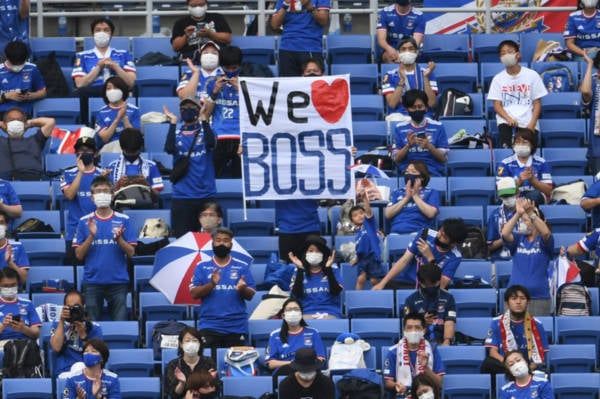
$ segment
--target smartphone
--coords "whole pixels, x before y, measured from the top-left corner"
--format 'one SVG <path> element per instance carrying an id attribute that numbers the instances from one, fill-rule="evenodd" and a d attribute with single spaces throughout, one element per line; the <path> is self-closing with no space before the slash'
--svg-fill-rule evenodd
<path id="1" fill-rule="evenodd" d="M 21 317 L 18 313 L 17 315 L 13 315 L 12 318 L 13 321 L 15 322 L 19 322 L 21 321 Z"/>
<path id="2" fill-rule="evenodd" d="M 27 89 L 21 89 L 20 93 L 22 94 L 26 94 L 30 91 Z"/>
<path id="3" fill-rule="evenodd" d="M 427 137 L 426 133 L 418 133 L 417 136 L 417 138 L 422 139 L 426 139 Z"/>
<path id="4" fill-rule="evenodd" d="M 421 239 L 425 241 L 427 241 L 428 233 L 428 228 L 424 228 L 421 233 L 420 238 Z"/>

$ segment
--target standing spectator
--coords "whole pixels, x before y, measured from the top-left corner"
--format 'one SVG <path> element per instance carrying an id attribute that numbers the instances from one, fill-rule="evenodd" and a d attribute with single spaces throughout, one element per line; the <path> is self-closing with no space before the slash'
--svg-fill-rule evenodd
<path id="1" fill-rule="evenodd" d="M 37 313 L 31 301 L 17 297 L 19 281 L 19 275 L 15 270 L 9 267 L 5 267 L 0 270 L 0 315 L 2 315 L 2 320 L 0 324 L 0 342 L 3 348 L 5 340 L 14 339 L 39 339 L 41 322 Z"/>
<path id="2" fill-rule="evenodd" d="M 423 161 L 415 160 L 408 164 L 404 173 L 404 178 L 405 184 L 403 188 L 395 189 L 392 193 L 391 200 L 386 206 L 384 215 L 387 219 L 391 219 L 391 233 L 405 234 L 418 232 L 423 228 L 433 227 L 441 202 L 439 192 L 433 188 L 427 187 L 430 180 L 430 174 L 427 166 Z"/>
<path id="3" fill-rule="evenodd" d="M 6 212 L 0 210 L 0 267 L 7 267 L 17 272 L 19 279 L 23 284 L 27 281 L 28 271 L 30 266 L 28 257 L 25 249 L 22 243 L 18 241 L 8 240 L 8 234 L 9 220 Z"/>
<path id="4" fill-rule="evenodd" d="M 178 53 L 181 61 L 188 59 L 186 58 L 194 59 L 195 52 L 203 46 L 206 42 L 212 41 L 222 45 L 230 44 L 232 36 L 232 32 L 230 27 L 223 15 L 216 13 L 207 13 L 208 5 L 208 0 L 188 0 L 186 1 L 190 15 L 179 19 L 175 23 L 172 30 L 171 43 L 174 51 Z"/>
<path id="5" fill-rule="evenodd" d="M 329 11 L 331 4 L 330 0 L 278 0 L 271 21 L 271 27 L 276 30 L 282 28 L 283 32 L 279 44 L 279 76 L 297 76 L 302 75 L 302 65 L 310 58 L 318 59 L 323 65 L 323 45 L 322 40 L 324 29 L 329 23 Z"/>
<path id="6" fill-rule="evenodd" d="M 4 50 L 6 46 L 9 42 L 20 41 L 28 45 L 29 39 L 29 24 L 30 0 L 2 0 L 0 3 L 0 12 L 2 17 L 0 19 L 0 49 Z M 0 54 L 0 59 L 4 59 L 4 54 Z"/>
<path id="7" fill-rule="evenodd" d="M 235 259 L 231 255 L 233 232 L 227 228 L 219 227 L 212 233 L 212 247 L 214 255 L 211 259 L 200 263 L 196 266 L 190 286 L 190 292 L 193 298 L 202 300 L 199 311 L 199 320 L 198 327 L 203 344 L 211 348 L 213 359 L 216 359 L 216 348 L 244 345 L 248 334 L 248 316 L 245 301 L 252 299 L 255 293 L 255 283 L 249 269 L 249 265 Z"/>
<path id="8" fill-rule="evenodd" d="M 224 74 L 209 80 L 206 84 L 206 94 L 205 103 L 201 113 L 203 121 L 212 117 L 211 125 L 217 140 L 217 145 L 214 151 L 215 178 L 223 178 L 229 168 L 231 178 L 241 178 L 241 158 L 239 114 L 239 74 L 241 70 L 242 52 L 240 48 L 235 46 L 226 46 L 220 53 L 220 64 Z"/>
<path id="9" fill-rule="evenodd" d="M 13 187 L 9 181 L 4 180 L 0 179 L 0 210 L 6 214 L 10 226 L 11 220 L 18 218 L 22 216 L 23 209 L 19 199 Z"/>
<path id="10" fill-rule="evenodd" d="M 295 360 L 290 363 L 290 367 L 295 371 L 279 383 L 279 394 L 281 398 L 292 399 L 302 399 L 306 398 L 319 399 L 330 399 L 335 397 L 335 387 L 333 381 L 328 377 L 323 375 L 319 370 L 323 365 L 323 361 L 317 357 L 317 354 L 314 348 L 303 347 L 297 350 L 295 356 Z"/>
<path id="11" fill-rule="evenodd" d="M 441 389 L 445 368 L 437 347 L 429 343 L 424 337 L 426 325 L 423 315 L 416 313 L 408 313 L 403 318 L 403 336 L 394 347 L 390 349 L 384 362 L 383 373 L 386 390 L 405 396 L 411 391 L 413 378 L 424 373 L 435 383 L 434 389 Z"/>
<path id="12" fill-rule="evenodd" d="M 511 382 L 501 387 L 499 399 L 510 399 L 518 397 L 524 398 L 555 399 L 552 387 L 549 381 L 544 377 L 534 376 L 530 367 L 530 360 L 517 350 L 512 350 L 506 354 L 503 362 L 506 369 L 506 378 Z"/>
<path id="13" fill-rule="evenodd" d="M 95 45 L 94 49 L 84 51 L 77 54 L 75 64 L 71 77 L 73 78 L 76 89 L 75 94 L 80 97 L 80 109 L 83 123 L 88 125 L 88 97 L 104 97 L 104 82 L 111 76 L 119 76 L 126 84 L 129 89 L 133 88 L 136 77 L 136 69 L 131 55 L 127 49 L 117 49 L 110 47 L 110 41 L 116 28 L 109 18 L 102 17 L 92 20 L 91 25 L 91 32 L 93 36 Z"/>
<path id="14" fill-rule="evenodd" d="M 55 123 L 54 118 L 40 117 L 28 120 L 27 115 L 22 109 L 14 107 L 6 111 L 0 124 L 0 129 L 8 136 L 0 136 L 0 178 L 7 180 L 41 180 L 44 172 L 42 155 L 47 138 L 51 136 Z M 36 133 L 25 135 L 26 130 L 30 128 L 37 128 Z"/>
<path id="15" fill-rule="evenodd" d="M 518 198 L 516 205 L 516 212 L 502 228 L 502 239 L 511 252 L 513 264 L 509 285 L 521 285 L 527 287 L 531 297 L 528 300 L 530 313 L 537 316 L 545 316 L 550 315 L 552 310 L 548 280 L 548 265 L 552 258 L 554 245 L 554 239 L 541 211 L 535 207 L 533 201 L 523 198 Z M 519 222 L 518 233 L 513 232 Z"/>
<path id="16" fill-rule="evenodd" d="M 112 76 L 105 81 L 102 92 L 102 97 L 106 105 L 102 107 L 94 113 L 96 138 L 99 149 L 103 149 L 103 152 L 120 152 L 120 148 L 116 147 L 118 145 L 120 136 L 125 129 L 132 128 L 141 129 L 141 118 L 139 108 L 127 101 L 130 92 L 129 88 L 123 79 L 118 76 Z M 108 146 L 109 142 L 112 146 Z"/>
<path id="17" fill-rule="evenodd" d="M 425 97 L 422 99 L 426 109 L 433 109 L 436 103 L 436 97 L 438 90 L 436 78 L 434 73 L 435 65 L 434 61 L 429 61 L 427 67 L 425 68 L 417 63 L 419 47 L 414 39 L 409 37 L 401 40 L 398 45 L 399 68 L 389 71 L 383 76 L 382 85 L 382 93 L 386 101 L 389 114 L 399 113 L 403 116 L 410 116 L 407 109 L 410 105 L 404 103 L 404 94 L 411 90 L 419 90 L 425 92 Z"/>
<path id="18" fill-rule="evenodd" d="M 404 305 L 404 314 L 417 313 L 422 314 L 426 323 L 427 329 L 425 338 L 433 344 L 439 344 L 445 346 L 450 345 L 454 339 L 456 318 L 456 306 L 452 294 L 445 290 L 440 288 L 440 284 L 442 275 L 441 270 L 435 263 L 426 263 L 421 266 L 417 273 L 419 285 L 417 290 L 412 294 L 406 298 Z"/>
<path id="19" fill-rule="evenodd" d="M 0 116 L 9 109 L 15 107 L 21 107 L 28 115 L 32 115 L 33 105 L 35 101 L 46 97 L 46 86 L 42 76 L 38 68 L 35 64 L 27 62 L 29 52 L 26 44 L 18 41 L 8 43 L 4 50 L 6 61 L 0 67 Z"/>
<path id="20" fill-rule="evenodd" d="M 384 51 L 381 56 L 383 63 L 398 63 L 399 59 L 399 55 L 396 50 L 400 41 L 408 36 L 415 40 L 416 48 L 421 47 L 426 24 L 426 19 L 422 12 L 413 8 L 410 0 L 395 0 L 394 4 L 389 5 L 378 12 L 377 25 L 377 43 Z"/>
<path id="21" fill-rule="evenodd" d="M 426 263 L 435 262 L 442 271 L 441 288 L 447 289 L 462 259 L 462 256 L 458 247 L 465 239 L 467 235 L 467 228 L 462 218 L 448 218 L 443 221 L 438 231 L 425 229 L 411 242 L 401 258 L 394 263 L 386 275 L 373 289 L 395 288 L 414 288 L 417 282 L 416 273 L 418 266 Z M 398 275 L 397 280 L 389 284 Z"/>
<path id="22" fill-rule="evenodd" d="M 410 117 L 408 121 L 399 121 L 394 128 L 395 147 L 392 153 L 393 160 L 397 163 L 400 172 L 404 173 L 409 163 L 414 160 L 424 161 L 432 176 L 445 176 L 445 165 L 449 148 L 447 136 L 443 124 L 426 116 L 427 108 L 427 96 L 424 91 L 414 89 L 406 92 L 402 97 L 402 101 Z"/>
<path id="23" fill-rule="evenodd" d="M 79 291 L 73 290 L 65 294 L 62 310 L 58 321 L 53 322 L 50 339 L 51 350 L 55 352 L 56 355 L 53 378 L 61 373 L 70 371 L 73 364 L 83 361 L 83 355 L 84 343 L 89 340 L 97 338 L 102 340 L 102 330 L 99 324 L 90 321 L 86 319 L 85 301 L 82 294 Z"/>
<path id="24" fill-rule="evenodd" d="M 130 218 L 126 215 L 114 212 L 111 207 L 113 188 L 110 179 L 105 176 L 96 176 L 92 182 L 91 187 L 92 200 L 96 206 L 95 212 L 82 217 L 79 221 L 75 237 L 72 244 L 75 249 L 75 255 L 78 261 L 84 262 L 84 274 L 83 279 L 85 300 L 91 321 L 99 320 L 103 307 L 104 298 L 106 299 L 112 320 L 127 320 L 126 298 L 128 289 L 129 277 L 127 269 L 127 258 L 133 257 L 137 234 L 134 230 Z"/>
<path id="25" fill-rule="evenodd" d="M 591 58 L 594 58 L 600 47 L 600 16 L 597 9 L 598 0 L 579 0 L 581 8 L 569 14 L 563 35 L 567 49 L 573 54 L 575 61 L 582 61 L 586 55 Z"/>
<path id="26" fill-rule="evenodd" d="M 296 274 L 292 280 L 291 287 L 292 296 L 300 301 L 304 310 L 304 317 L 308 319 L 313 318 L 341 318 L 340 298 L 343 287 L 339 270 L 336 266 L 332 266 L 334 258 L 334 252 L 327 247 L 325 239 L 319 236 L 310 236 L 305 240 L 299 258 L 293 253 L 288 254 L 291 261 L 297 268 Z"/>
<path id="27" fill-rule="evenodd" d="M 218 77 L 224 74 L 219 62 L 220 47 L 214 41 L 208 41 L 200 47 L 199 67 L 193 63 L 197 60 L 186 59 L 186 61 L 189 69 L 183 75 L 177 88 L 177 94 L 180 99 L 184 99 L 190 97 L 194 97 L 198 98 L 203 102 L 208 95 L 206 93 L 206 84 L 209 79 Z"/>
<path id="28" fill-rule="evenodd" d="M 500 139 L 500 145 L 505 148 L 510 148 L 512 144 L 513 129 L 521 127 L 534 131 L 539 131 L 538 120 L 541 113 L 541 100 L 548 92 L 539 74 L 531 69 L 519 65 L 521 55 L 518 44 L 511 40 L 506 40 L 499 43 L 498 50 L 500 60 L 505 66 L 504 70 L 495 75 L 491 82 L 487 98 L 493 102 Z"/>
<path id="29" fill-rule="evenodd" d="M 595 57 L 589 57 L 585 52 L 584 57 L 587 64 L 585 72 L 580 84 L 579 89 L 582 99 L 582 104 L 590 111 L 589 126 L 588 124 L 589 133 L 587 157 L 589 161 L 590 170 L 596 173 L 600 170 L 600 117 L 599 106 L 600 108 L 599 97 L 596 88 L 598 84 L 598 69 L 600 66 L 600 53 L 597 53 Z"/>
<path id="30" fill-rule="evenodd" d="M 525 286 L 517 285 L 510 285 L 504 293 L 505 313 L 493 319 L 484 345 L 489 349 L 489 355 L 482 364 L 482 372 L 501 373 L 505 371 L 504 363 L 506 354 L 517 349 L 531 364 L 532 369 L 545 366 L 545 353 L 549 351 L 547 336 L 541 323 L 527 311 L 530 298 L 529 290 Z"/>
<path id="31" fill-rule="evenodd" d="M 186 398 L 185 388 L 195 372 L 202 370 L 209 372 L 211 375 L 216 376 L 217 372 L 216 370 L 217 366 L 212 358 L 203 356 L 203 347 L 202 338 L 198 331 L 193 327 L 188 326 L 183 329 L 179 335 L 178 342 L 178 357 L 170 361 L 166 366 L 164 378 L 164 391 L 172 399 L 181 399 Z"/>
<path id="32" fill-rule="evenodd" d="M 171 218 L 174 237 L 179 237 L 190 231 L 198 231 L 200 227 L 197 217 L 204 202 L 213 201 L 216 194 L 216 187 L 213 158 L 213 152 L 215 145 L 215 137 L 210 126 L 206 121 L 201 123 L 199 119 L 201 106 L 198 100 L 194 98 L 188 98 L 180 101 L 180 112 L 183 122 L 178 130 L 176 126 L 177 117 L 165 108 L 165 112 L 170 121 L 170 126 L 164 147 L 165 151 L 173 156 L 174 165 L 179 161 L 189 156 L 189 168 L 182 178 L 173 184 L 173 196 L 171 208 Z"/>
<path id="33" fill-rule="evenodd" d="M 502 203 L 489 214 L 487 225 L 487 239 L 488 251 L 492 259 L 505 259 L 510 258 L 510 251 L 505 247 L 501 233 L 504 225 L 511 219 L 514 214 L 516 209 L 517 189 L 515 179 L 511 177 L 502 177 L 496 180 L 497 193 L 497 197 L 501 199 Z"/>

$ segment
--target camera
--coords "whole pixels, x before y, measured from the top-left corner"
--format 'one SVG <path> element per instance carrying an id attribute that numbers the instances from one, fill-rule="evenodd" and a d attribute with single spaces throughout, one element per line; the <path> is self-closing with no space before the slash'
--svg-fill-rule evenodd
<path id="1" fill-rule="evenodd" d="M 18 314 L 12 316 L 12 321 L 17 322 L 17 323 L 21 321 L 21 316 Z"/>
<path id="2" fill-rule="evenodd" d="M 85 316 L 85 312 L 83 306 L 78 304 L 74 305 L 69 308 L 70 314 L 69 318 L 67 321 L 69 322 L 84 321 Z"/>

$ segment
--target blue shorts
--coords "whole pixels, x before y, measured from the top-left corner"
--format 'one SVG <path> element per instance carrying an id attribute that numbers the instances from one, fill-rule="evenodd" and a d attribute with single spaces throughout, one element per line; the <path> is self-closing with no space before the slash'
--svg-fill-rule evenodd
<path id="1" fill-rule="evenodd" d="M 373 277 L 377 278 L 381 278 L 385 276 L 387 272 L 381 260 L 377 258 L 375 254 L 370 254 L 365 257 L 358 255 L 358 259 L 355 265 L 358 269 L 358 275 L 366 272 L 367 278 L 371 278 Z"/>

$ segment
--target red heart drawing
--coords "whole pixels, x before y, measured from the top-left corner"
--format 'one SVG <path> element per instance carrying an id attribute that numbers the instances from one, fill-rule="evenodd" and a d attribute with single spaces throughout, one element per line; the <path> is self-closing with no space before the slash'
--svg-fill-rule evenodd
<path id="1" fill-rule="evenodd" d="M 348 105 L 349 95 L 349 86 L 346 80 L 337 78 L 330 85 L 324 80 L 317 80 L 311 83 L 311 100 L 315 108 L 321 117 L 326 121 L 330 123 L 334 123 L 340 120 L 344 113 Z"/>

